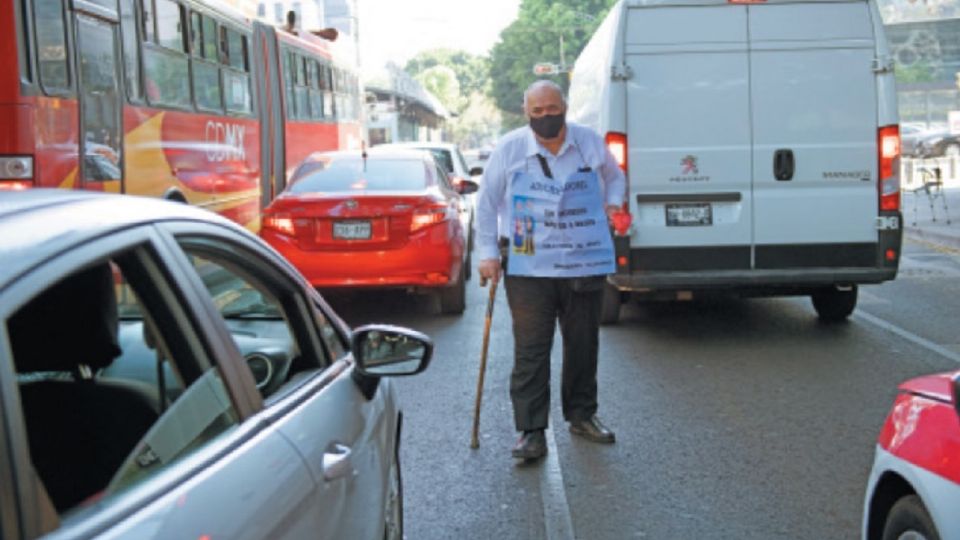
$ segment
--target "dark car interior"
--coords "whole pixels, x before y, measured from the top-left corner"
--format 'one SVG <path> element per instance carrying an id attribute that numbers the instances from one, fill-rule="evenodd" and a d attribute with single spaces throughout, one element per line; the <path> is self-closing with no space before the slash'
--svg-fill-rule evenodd
<path id="1" fill-rule="evenodd" d="M 92 372 L 108 367 L 121 353 L 117 337 L 118 315 L 111 268 L 105 263 L 82 271 L 51 287 L 9 319 L 9 328 L 16 368 L 19 374 L 36 376 L 20 383 L 21 398 L 33 463 L 58 512 L 74 507 L 105 487 L 116 470 L 159 416 L 158 396 L 151 386 L 131 380 L 93 378 Z"/>
<path id="2" fill-rule="evenodd" d="M 31 300 L 7 321 L 32 463 L 58 514 L 89 504 L 127 486 L 203 444 L 238 423 L 225 388 L 219 380 L 218 370 L 196 365 L 176 344 L 163 340 L 169 332 L 157 330 L 167 322 L 145 308 L 116 262 L 104 261 L 66 277 Z M 267 398 L 290 380 L 297 351 L 283 318 L 266 310 L 260 295 L 238 294 L 224 283 L 222 294 L 232 300 L 221 305 L 230 333 L 247 362 L 261 395 Z M 228 408 L 204 409 L 197 403 L 226 403 Z M 155 442 L 173 450 L 164 455 L 154 455 Z M 173 440 L 160 440 L 172 425 L 178 436 Z"/>

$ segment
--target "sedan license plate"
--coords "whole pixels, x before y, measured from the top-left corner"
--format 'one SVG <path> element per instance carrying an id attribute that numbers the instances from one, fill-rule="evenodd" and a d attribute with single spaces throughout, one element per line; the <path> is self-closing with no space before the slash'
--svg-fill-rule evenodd
<path id="1" fill-rule="evenodd" d="M 666 226 L 712 226 L 712 208 L 710 203 L 688 203 L 686 204 L 668 204 L 665 206 L 666 214 Z"/>
<path id="2" fill-rule="evenodd" d="M 333 223 L 333 239 L 354 240 L 363 240 L 371 238 L 371 225 L 370 221 L 339 221 Z"/>

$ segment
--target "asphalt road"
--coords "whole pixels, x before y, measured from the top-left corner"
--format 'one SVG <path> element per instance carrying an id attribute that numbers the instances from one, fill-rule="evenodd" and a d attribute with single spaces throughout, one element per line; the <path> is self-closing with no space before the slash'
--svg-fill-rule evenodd
<path id="1" fill-rule="evenodd" d="M 440 316 L 430 300 L 394 293 L 334 294 L 329 300 L 350 323 L 391 322 L 424 331 L 436 340 L 435 360 L 426 373 L 396 381 L 405 415 L 402 448 L 407 539 L 465 539 L 792 538 L 858 538 L 865 485 L 878 433 L 899 383 L 913 376 L 958 368 L 960 360 L 960 253 L 908 241 L 897 281 L 861 288 L 858 309 L 847 324 L 820 325 L 807 297 L 626 305 L 620 325 L 601 329 L 600 416 L 618 433 L 616 445 L 600 446 L 571 437 L 561 418 L 558 392 L 554 391 L 548 458 L 534 465 L 518 464 L 508 453 L 516 438 L 507 388 L 513 352 L 509 312 L 502 289 L 496 304 L 481 423 L 481 447 L 471 451 L 469 443 L 487 290 L 470 283 L 467 313 L 459 317 Z M 554 349 L 554 390 L 559 386 L 559 334 Z"/>

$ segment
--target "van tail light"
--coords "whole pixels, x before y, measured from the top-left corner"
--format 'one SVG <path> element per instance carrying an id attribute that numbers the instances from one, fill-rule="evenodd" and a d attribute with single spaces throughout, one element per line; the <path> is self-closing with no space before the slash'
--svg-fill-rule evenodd
<path id="1" fill-rule="evenodd" d="M 625 196 L 622 211 L 614 215 L 613 221 L 614 229 L 617 235 L 623 236 L 628 234 L 632 218 L 629 212 L 629 194 L 630 182 L 629 178 L 628 149 L 629 149 L 627 137 L 626 133 L 616 132 L 607 132 L 605 139 L 607 147 L 625 176 Z"/>
<path id="2" fill-rule="evenodd" d="M 443 202 L 420 207 L 414 210 L 411 221 L 410 232 L 416 232 L 426 227 L 447 221 L 454 218 L 454 213 L 451 207 L 447 203 Z"/>
<path id="3" fill-rule="evenodd" d="M 268 229 L 289 236 L 294 236 L 296 232 L 293 219 L 288 214 L 271 214 L 263 216 L 262 224 L 262 228 Z"/>
<path id="4" fill-rule="evenodd" d="M 882 126 L 878 131 L 879 177 L 878 187 L 879 193 L 879 206 L 881 211 L 899 211 L 901 207 L 900 180 L 900 164 L 901 142 L 898 125 Z"/>

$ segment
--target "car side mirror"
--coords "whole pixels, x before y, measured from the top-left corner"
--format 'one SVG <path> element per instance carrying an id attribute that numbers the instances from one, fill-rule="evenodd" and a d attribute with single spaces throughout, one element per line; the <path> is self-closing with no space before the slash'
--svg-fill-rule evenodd
<path id="1" fill-rule="evenodd" d="M 479 176 L 483 174 L 483 168 L 478 166 L 475 166 L 469 170 L 469 175 L 472 176 Z"/>
<path id="2" fill-rule="evenodd" d="M 479 189 L 479 184 L 475 181 L 464 179 L 459 179 L 455 184 L 456 191 L 463 195 L 471 194 L 477 192 Z"/>
<path id="3" fill-rule="evenodd" d="M 390 376 L 405 376 L 417 374 L 426 369 L 432 356 L 433 344 L 431 339 L 424 334 L 405 328 L 389 325 L 379 325 L 375 324 L 360 327 L 354 330 L 351 336 L 351 349 L 358 370 L 364 375 L 373 377 Z"/>

